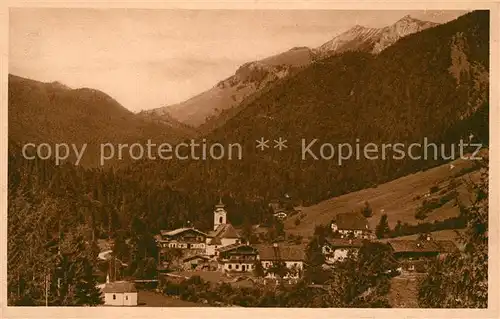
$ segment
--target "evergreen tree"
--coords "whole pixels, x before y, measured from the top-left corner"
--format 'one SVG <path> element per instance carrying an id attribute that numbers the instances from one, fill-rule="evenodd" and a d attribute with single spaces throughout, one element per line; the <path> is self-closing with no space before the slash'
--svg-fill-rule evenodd
<path id="1" fill-rule="evenodd" d="M 342 307 L 389 307 L 387 296 L 390 285 L 390 278 L 396 275 L 397 262 L 393 258 L 391 249 L 385 244 L 366 241 L 356 255 L 351 252 L 348 257 L 335 263 L 335 270 L 332 275 L 332 279 L 328 281 L 329 289 L 333 299 L 338 300 Z"/>
<path id="2" fill-rule="evenodd" d="M 364 206 L 361 210 L 361 214 L 362 213 L 364 217 L 368 218 L 372 216 L 373 212 L 371 207 L 369 203 L 366 201 L 365 200 Z"/>
<path id="3" fill-rule="evenodd" d="M 249 219 L 245 217 L 241 232 L 241 234 L 243 241 L 253 243 L 255 242 L 255 234 L 254 236 L 252 225 Z"/>
<path id="4" fill-rule="evenodd" d="M 379 224 L 376 226 L 375 233 L 378 239 L 383 238 L 388 234 L 391 232 L 388 222 L 388 218 L 386 214 L 383 214 L 380 219 Z"/>
<path id="5" fill-rule="evenodd" d="M 394 234 L 394 237 L 397 237 L 402 235 L 402 230 L 403 226 L 401 221 L 399 220 L 398 219 L 396 226 L 395 226 L 393 234 Z"/>
<path id="6" fill-rule="evenodd" d="M 254 271 L 253 271 L 255 276 L 260 277 L 264 277 L 265 275 L 265 271 L 260 260 L 256 260 L 254 264 Z"/>
<path id="7" fill-rule="evenodd" d="M 315 234 L 312 239 L 309 243 L 306 249 L 306 265 L 304 273 L 304 278 L 307 282 L 312 283 L 320 284 L 325 282 L 329 277 L 329 271 L 323 269 L 323 265 L 325 262 L 325 258 L 322 251 L 322 248 L 325 243 L 324 229 L 321 227 L 317 227 L 315 230 Z"/>

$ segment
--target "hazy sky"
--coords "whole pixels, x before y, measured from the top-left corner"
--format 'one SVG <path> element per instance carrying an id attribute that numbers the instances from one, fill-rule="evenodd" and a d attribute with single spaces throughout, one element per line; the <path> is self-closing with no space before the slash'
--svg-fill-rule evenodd
<path id="1" fill-rule="evenodd" d="M 465 13 L 458 11 L 353 11 L 318 10 L 314 11 L 290 10 L 165 10 L 113 9 L 77 9 L 19 8 L 10 10 L 10 42 L 9 73 L 47 82 L 59 81 L 73 88 L 88 87 L 104 91 L 130 110 L 135 111 L 153 108 L 182 101 L 213 86 L 219 81 L 231 75 L 241 64 L 285 51 L 296 46 L 316 47 L 356 24 L 372 27 L 382 27 L 393 23 L 408 13 L 415 18 L 437 22 L 445 22 Z"/>

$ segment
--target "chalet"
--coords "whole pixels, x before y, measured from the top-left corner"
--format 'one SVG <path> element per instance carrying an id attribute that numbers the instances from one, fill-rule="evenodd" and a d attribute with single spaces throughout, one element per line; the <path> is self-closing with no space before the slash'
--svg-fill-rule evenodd
<path id="1" fill-rule="evenodd" d="M 459 250 L 457 247 L 452 241 L 442 240 L 435 241 L 430 239 L 418 240 L 389 240 L 388 243 L 392 249 L 394 257 L 400 264 L 400 270 L 414 271 L 425 267 L 428 261 L 432 260 L 439 257 L 442 257 L 449 253 L 452 253 Z"/>
<path id="2" fill-rule="evenodd" d="M 107 282 L 103 289 L 104 297 L 104 305 L 111 306 L 137 306 L 138 302 L 138 293 L 136 288 L 134 284 L 130 282 L 122 281 L 118 281 L 114 282 Z"/>
<path id="3" fill-rule="evenodd" d="M 332 264 L 337 261 L 340 261 L 347 257 L 350 252 L 355 253 L 356 255 L 363 243 L 363 240 L 359 238 L 350 239 L 342 238 L 330 238 L 326 239 L 325 243 L 322 248 L 322 252 L 325 257 L 325 264 Z"/>
<path id="4" fill-rule="evenodd" d="M 255 263 L 257 259 L 258 253 L 257 249 L 249 245 L 245 244 L 240 244 L 236 243 L 231 245 L 225 246 L 217 249 L 218 260 L 219 264 L 219 270 L 225 272 L 250 272 L 254 270 Z"/>
<path id="5" fill-rule="evenodd" d="M 369 227 L 367 219 L 360 213 L 340 213 L 332 220 L 331 227 L 333 233 L 338 235 L 341 238 L 358 238 L 369 239 L 373 238 L 373 234 Z"/>
<path id="6" fill-rule="evenodd" d="M 161 231 L 159 235 L 156 236 L 157 245 L 161 248 L 169 248 L 188 249 L 204 251 L 206 248 L 206 242 L 207 234 L 204 233 L 194 228 L 181 228 L 170 231 Z"/>
<path id="7" fill-rule="evenodd" d="M 258 251 L 259 257 L 258 257 L 266 274 L 266 278 L 275 278 L 274 266 L 277 266 L 280 262 L 286 267 L 288 271 L 284 278 L 300 278 L 303 272 L 305 259 L 305 247 L 298 245 L 284 245 L 275 244 L 271 245 L 255 245 Z"/>
<path id="8" fill-rule="evenodd" d="M 213 230 L 208 233 L 206 237 L 206 249 L 205 253 L 209 256 L 215 256 L 219 248 L 239 243 L 240 241 L 240 236 L 236 230 L 231 224 L 227 222 L 227 212 L 224 205 L 221 200 L 215 207 L 214 214 L 214 225 Z"/>

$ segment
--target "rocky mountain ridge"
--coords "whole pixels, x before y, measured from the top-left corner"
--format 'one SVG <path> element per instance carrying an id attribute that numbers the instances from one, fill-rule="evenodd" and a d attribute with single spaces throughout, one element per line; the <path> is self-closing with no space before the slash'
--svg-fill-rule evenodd
<path id="1" fill-rule="evenodd" d="M 348 51 L 362 51 L 377 54 L 403 37 L 437 25 L 436 23 L 415 19 L 409 16 L 405 16 L 393 24 L 383 28 L 370 28 L 357 25 L 335 37 L 317 48 L 312 49 L 307 47 L 296 47 L 282 53 L 260 60 L 246 63 L 237 69 L 234 75 L 221 81 L 211 89 L 183 102 L 143 112 L 143 116 L 166 118 L 171 117 L 192 126 L 217 127 L 221 124 L 211 122 L 217 121 L 219 116 L 224 120 L 229 114 L 223 114 L 226 110 L 236 107 L 246 98 L 281 79 L 289 76 L 316 61 L 337 54 Z"/>

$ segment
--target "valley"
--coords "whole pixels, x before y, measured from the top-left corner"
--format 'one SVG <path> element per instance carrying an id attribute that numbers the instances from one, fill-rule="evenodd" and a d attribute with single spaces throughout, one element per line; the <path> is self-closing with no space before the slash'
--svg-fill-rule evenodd
<path id="1" fill-rule="evenodd" d="M 373 308 L 401 307 L 484 307 L 487 299 L 489 133 L 489 11 L 472 11 L 446 23 L 435 23 L 404 16 L 393 24 L 376 29 L 356 25 L 316 48 L 296 47 L 276 55 L 243 64 L 231 76 L 182 103 L 136 113 L 131 112 L 106 93 L 90 88 L 71 88 L 59 82 L 43 82 L 8 74 L 8 277 L 9 305 L 24 306 L 205 306 Z M 383 157 L 345 156 L 340 146 L 397 145 L 417 145 L 408 156 L 395 156 L 398 150 L 382 147 Z M 481 161 L 444 155 L 456 149 L 474 153 L 479 144 Z M 217 146 L 227 147 L 233 157 L 215 156 Z M 435 156 L 428 157 L 429 145 L 420 141 L 433 141 Z M 304 157 L 303 141 L 315 141 Z M 467 291 L 447 287 L 472 285 Z M 475 273 L 472 284 L 464 273 Z M 470 144 L 462 150 L 464 140 Z"/>

